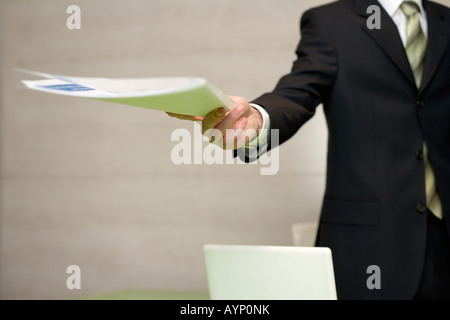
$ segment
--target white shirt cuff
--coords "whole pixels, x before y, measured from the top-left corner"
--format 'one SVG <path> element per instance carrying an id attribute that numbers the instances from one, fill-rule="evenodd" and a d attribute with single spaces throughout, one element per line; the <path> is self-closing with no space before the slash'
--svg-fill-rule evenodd
<path id="1" fill-rule="evenodd" d="M 248 143 L 245 147 L 246 148 L 255 148 L 262 144 L 262 146 L 266 145 L 268 137 L 268 131 L 270 127 L 270 119 L 269 115 L 266 110 L 262 107 L 256 104 L 249 104 L 253 107 L 259 111 L 261 115 L 263 120 L 263 124 L 261 129 L 259 132 L 258 136 L 256 137 Z"/>

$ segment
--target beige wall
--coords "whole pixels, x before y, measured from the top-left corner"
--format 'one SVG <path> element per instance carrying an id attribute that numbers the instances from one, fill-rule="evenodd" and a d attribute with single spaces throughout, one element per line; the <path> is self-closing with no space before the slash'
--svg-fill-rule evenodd
<path id="1" fill-rule="evenodd" d="M 173 130 L 184 127 L 193 132 L 193 124 L 178 121 L 156 111 L 34 92 L 23 88 L 19 81 L 28 77 L 13 70 L 19 68 L 80 76 L 131 77 L 176 76 L 203 76 L 229 94 L 253 98 L 272 89 L 279 77 L 289 71 L 299 37 L 298 26 L 301 13 L 309 7 L 329 1 L 271 0 L 115 0 L 77 1 L 55 0 L 0 0 L 1 78 L 1 204 L 0 299 L 44 299 L 75 298 L 117 290 L 134 288 L 153 289 L 205 290 L 207 286 L 201 247 L 206 243 L 292 245 L 290 226 L 294 223 L 317 219 L 323 194 L 327 135 L 322 110 L 280 149 L 280 169 L 276 176 L 260 176 L 260 165 L 174 165 L 169 157 L 175 144 L 170 139 Z M 82 273 L 82 290 L 66 289 L 66 267 L 73 264 L 80 265 Z M 66 9 L 72 3 L 81 7 L 81 30 L 68 30 Z"/>

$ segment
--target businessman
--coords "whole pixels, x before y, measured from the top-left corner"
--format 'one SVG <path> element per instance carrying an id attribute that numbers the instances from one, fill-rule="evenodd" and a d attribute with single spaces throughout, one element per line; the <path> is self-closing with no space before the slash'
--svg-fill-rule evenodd
<path id="1" fill-rule="evenodd" d="M 249 103 L 243 97 L 234 97 L 237 107 L 230 112 L 218 109 L 203 118 L 171 115 L 180 118 L 202 121 L 204 131 L 213 128 L 223 131 L 223 145 L 230 142 L 226 134 L 228 129 L 259 130 L 263 128 L 278 130 L 280 144 L 292 137 L 303 124 L 314 115 L 316 106 L 323 103 L 329 132 L 326 187 L 316 245 L 330 247 L 332 251 L 339 299 L 450 299 L 450 9 L 426 0 L 405 1 L 399 0 L 342 0 L 306 11 L 301 18 L 301 40 L 296 51 L 297 57 L 290 73 L 281 78 L 273 91 L 265 94 Z M 380 289 L 368 286 L 368 268 L 374 265 L 380 268 Z M 379 28 L 369 29 L 367 21 L 372 15 L 368 7 L 377 5 L 381 11 Z M 247 149 L 267 138 L 265 134 L 245 140 Z M 241 148 L 243 143 L 236 142 L 234 148 Z"/>

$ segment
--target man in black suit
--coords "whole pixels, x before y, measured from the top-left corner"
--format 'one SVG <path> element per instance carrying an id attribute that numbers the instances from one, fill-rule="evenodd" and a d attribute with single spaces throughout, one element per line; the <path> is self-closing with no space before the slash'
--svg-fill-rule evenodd
<path id="1" fill-rule="evenodd" d="M 316 245 L 330 247 L 332 251 L 339 299 L 427 299 L 450 298 L 450 9 L 432 2 L 417 0 L 402 4 L 403 0 L 342 0 L 306 11 L 301 20 L 301 39 L 291 73 L 281 78 L 274 90 L 259 97 L 250 104 L 242 97 L 234 97 L 237 107 L 227 114 L 221 108 L 202 118 L 204 131 L 213 128 L 221 130 L 225 141 L 227 129 L 259 130 L 264 127 L 279 131 L 279 144 L 292 137 L 303 124 L 314 115 L 316 106 L 323 102 L 329 132 L 326 188 Z M 380 268 L 380 289 L 368 287 L 368 268 L 374 265 Z M 379 28 L 369 28 L 368 20 L 373 12 L 367 9 L 375 4 L 380 10 Z M 269 138 L 260 133 L 259 141 Z"/>

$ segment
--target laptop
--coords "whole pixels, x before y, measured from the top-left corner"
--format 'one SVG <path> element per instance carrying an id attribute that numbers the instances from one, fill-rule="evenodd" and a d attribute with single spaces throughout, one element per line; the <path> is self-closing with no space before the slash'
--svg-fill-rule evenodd
<path id="1" fill-rule="evenodd" d="M 242 245 L 222 245 L 206 244 L 203 248 L 210 298 L 214 300 L 337 300 L 335 281 L 331 250 L 324 247 L 268 246 Z"/>

